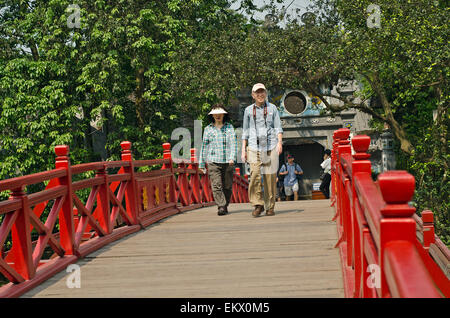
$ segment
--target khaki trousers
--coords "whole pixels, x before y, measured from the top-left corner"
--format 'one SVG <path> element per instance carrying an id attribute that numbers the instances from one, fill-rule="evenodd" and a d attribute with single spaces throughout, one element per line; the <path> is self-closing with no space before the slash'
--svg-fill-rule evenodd
<path id="1" fill-rule="evenodd" d="M 249 199 L 250 203 L 254 206 L 259 205 L 264 205 L 266 210 L 274 208 L 276 200 L 276 183 L 279 161 L 278 153 L 276 147 L 274 149 L 265 153 L 254 151 L 250 149 L 247 150 L 247 159 L 250 166 L 250 179 L 248 191 Z M 262 192 L 262 183 L 264 183 L 264 195 Z M 261 177 L 263 178 L 263 182 L 261 182 Z"/>

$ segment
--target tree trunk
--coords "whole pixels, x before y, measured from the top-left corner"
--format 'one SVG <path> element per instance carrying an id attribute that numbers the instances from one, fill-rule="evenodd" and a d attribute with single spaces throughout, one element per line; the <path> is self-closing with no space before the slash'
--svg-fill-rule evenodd
<path id="1" fill-rule="evenodd" d="M 408 154 L 412 154 L 413 147 L 408 139 L 404 130 L 396 120 L 393 115 L 392 108 L 379 81 L 378 74 L 374 74 L 374 80 L 372 81 L 369 80 L 370 83 L 375 92 L 379 95 L 382 106 L 385 113 L 386 121 L 391 129 L 393 134 L 397 138 L 400 143 L 400 147 L 402 151 Z"/>
<path id="2" fill-rule="evenodd" d="M 39 59 L 39 55 L 36 43 L 35 44 L 34 40 L 30 40 L 30 47 L 34 61 L 38 61 Z"/>

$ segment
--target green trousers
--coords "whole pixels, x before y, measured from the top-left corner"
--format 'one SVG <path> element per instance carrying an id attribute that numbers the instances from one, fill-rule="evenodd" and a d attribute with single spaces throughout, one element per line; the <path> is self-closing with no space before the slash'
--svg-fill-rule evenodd
<path id="1" fill-rule="evenodd" d="M 227 163 L 208 163 L 208 174 L 211 182 L 211 186 L 213 194 L 214 199 L 218 206 L 219 207 L 226 207 L 229 205 L 232 193 L 233 176 L 235 169 L 234 165 L 231 166 Z"/>

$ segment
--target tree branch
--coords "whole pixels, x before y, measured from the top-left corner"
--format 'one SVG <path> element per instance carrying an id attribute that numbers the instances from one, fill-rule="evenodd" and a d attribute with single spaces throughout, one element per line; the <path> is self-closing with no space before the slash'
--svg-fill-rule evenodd
<path id="1" fill-rule="evenodd" d="M 408 139 L 404 130 L 396 120 L 393 115 L 392 108 L 388 100 L 384 89 L 381 84 L 377 73 L 375 71 L 373 75 L 374 79 L 373 80 L 368 77 L 370 76 L 363 75 L 380 98 L 381 103 L 386 116 L 386 121 L 391 129 L 395 137 L 400 141 L 401 145 L 401 150 L 408 154 L 412 154 L 413 147 L 411 143 Z"/>
<path id="2" fill-rule="evenodd" d="M 313 85 L 308 83 L 307 85 L 309 90 L 316 96 L 320 98 L 327 108 L 333 112 L 339 112 L 345 110 L 349 108 L 353 108 L 358 109 L 373 116 L 374 117 L 386 123 L 386 118 L 375 112 L 372 108 L 368 107 L 365 103 L 370 96 L 365 99 L 360 103 L 356 104 L 348 101 L 341 96 L 330 94 L 323 94 L 318 90 Z M 330 97 L 335 98 L 343 102 L 345 104 L 341 106 L 330 105 L 325 97 Z"/>
<path id="3" fill-rule="evenodd" d="M 32 54 L 34 60 L 37 61 L 38 61 L 40 56 L 39 55 L 37 46 L 35 42 L 31 38 L 30 43 L 30 47 Z"/>

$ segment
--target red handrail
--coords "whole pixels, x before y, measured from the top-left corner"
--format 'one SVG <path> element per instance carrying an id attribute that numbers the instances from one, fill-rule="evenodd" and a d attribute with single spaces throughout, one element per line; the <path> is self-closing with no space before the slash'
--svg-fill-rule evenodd
<path id="1" fill-rule="evenodd" d="M 332 165 L 332 204 L 337 212 L 333 220 L 337 221 L 339 240 L 335 246 L 339 246 L 344 279 L 344 287 L 346 297 L 450 297 L 450 282 L 428 252 L 430 245 L 440 240 L 434 235 L 432 211 L 424 211 L 422 225 L 427 233 L 423 232 L 423 245 L 416 236 L 416 224 L 415 209 L 408 204 L 414 194 L 415 182 L 414 177 L 405 171 L 389 171 L 379 175 L 377 181 L 372 181 L 370 155 L 366 153 L 370 143 L 370 137 L 363 135 L 353 137 L 350 144 L 349 140 L 350 130 L 345 127 L 334 132 L 333 136 Z"/>
<path id="2" fill-rule="evenodd" d="M 169 143 L 163 144 L 163 159 L 133 160 L 130 141 L 121 142 L 122 152 L 122 161 L 84 163 L 71 167 L 68 146 L 55 146 L 56 160 L 54 170 L 0 181 L 0 191 L 11 191 L 10 199 L 0 202 L 0 214 L 3 218 L 0 227 L 0 272 L 11 282 L 0 288 L 0 297 L 15 297 L 19 296 L 88 254 L 117 239 L 140 230 L 157 221 L 174 214 L 204 206 L 215 205 L 208 176 L 200 172 L 195 155 L 195 150 L 191 149 L 191 160 L 188 166 L 181 162 L 176 168 L 171 156 L 171 148 Z M 232 202 L 248 202 L 248 181 L 240 175 L 237 167 L 234 177 Z M 28 185 L 49 181 L 45 189 L 29 195 L 24 191 Z M 96 176 L 72 182 L 72 175 L 93 171 Z M 144 166 L 156 168 L 160 165 L 160 169 L 147 172 L 136 172 L 135 168 Z M 77 191 L 90 188 L 90 193 L 84 203 Z M 49 246 L 53 253 L 50 259 L 43 259 L 44 252 Z M 12 247 L 7 251 L 4 246 L 10 233 L 12 240 Z M 49 216 L 42 220 L 42 214 L 51 201 Z M 38 240 L 32 241 L 32 230 L 37 231 Z M 109 173 L 111 168 L 121 168 L 115 173 Z M 55 231 L 58 223 L 60 231 Z"/>

